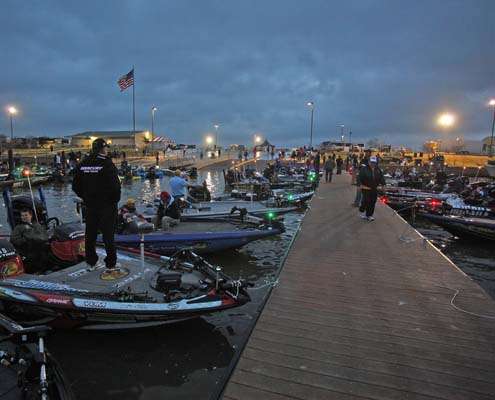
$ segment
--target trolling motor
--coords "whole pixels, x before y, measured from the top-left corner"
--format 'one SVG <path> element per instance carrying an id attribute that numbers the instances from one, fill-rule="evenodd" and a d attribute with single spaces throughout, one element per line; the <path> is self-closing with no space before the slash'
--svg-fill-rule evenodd
<path id="1" fill-rule="evenodd" d="M 248 213 L 247 209 L 245 208 L 239 208 L 235 206 L 231 209 L 230 213 L 231 215 L 237 212 L 239 212 L 239 215 L 241 222 L 244 222 L 245 218 Z"/>

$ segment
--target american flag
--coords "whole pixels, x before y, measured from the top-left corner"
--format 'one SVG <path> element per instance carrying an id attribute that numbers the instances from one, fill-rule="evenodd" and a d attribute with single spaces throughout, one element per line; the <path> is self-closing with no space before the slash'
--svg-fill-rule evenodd
<path id="1" fill-rule="evenodd" d="M 121 91 L 123 91 L 134 84 L 134 70 L 133 68 L 130 72 L 120 77 L 117 83 L 118 83 L 119 86 Z"/>

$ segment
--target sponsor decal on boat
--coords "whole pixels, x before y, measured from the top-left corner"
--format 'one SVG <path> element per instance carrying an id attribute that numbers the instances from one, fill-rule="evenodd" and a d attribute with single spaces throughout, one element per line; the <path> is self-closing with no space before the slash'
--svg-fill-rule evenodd
<path id="1" fill-rule="evenodd" d="M 27 280 L 11 279 L 7 279 L 3 281 L 14 286 L 18 287 L 34 289 L 50 290 L 61 291 L 66 291 L 83 293 L 87 293 L 89 290 L 74 288 L 65 284 L 61 284 L 53 282 L 45 281 L 41 281 L 33 279 Z"/>
<path id="2" fill-rule="evenodd" d="M 3 287 L 0 287 L 0 297 L 11 298 L 17 299 L 17 300 L 36 303 L 37 301 L 36 299 L 22 292 Z"/>
<path id="3" fill-rule="evenodd" d="M 64 305 L 68 306 L 72 304 L 71 299 L 70 297 L 60 295 L 50 294 L 52 295 L 43 294 L 39 293 L 34 295 L 40 300 L 46 303 L 51 304 L 60 305 Z"/>
<path id="4" fill-rule="evenodd" d="M 122 281 L 116 284 L 115 285 L 116 288 L 120 288 L 140 278 L 142 275 L 141 273 L 137 273 L 128 277 Z"/>
<path id="5" fill-rule="evenodd" d="M 158 311 L 156 312 L 165 311 L 174 311 L 178 310 L 183 311 L 188 311 L 196 309 L 201 309 L 214 308 L 222 306 L 222 301 L 210 301 L 199 303 L 191 303 L 187 300 L 183 300 L 170 303 L 135 303 L 111 301 L 103 301 L 77 298 L 73 298 L 73 303 L 77 308 L 114 310 L 123 311 Z"/>

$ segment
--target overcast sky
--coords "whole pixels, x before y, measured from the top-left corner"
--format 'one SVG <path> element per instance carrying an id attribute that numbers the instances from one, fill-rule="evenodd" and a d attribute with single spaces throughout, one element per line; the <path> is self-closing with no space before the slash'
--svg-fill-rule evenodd
<path id="1" fill-rule="evenodd" d="M 132 130 L 131 89 L 121 93 L 115 81 L 135 65 L 137 129 L 150 129 L 150 106 L 157 105 L 156 132 L 184 143 L 198 143 L 217 121 L 220 125 L 220 144 L 252 142 L 253 132 L 259 132 L 276 144 L 306 144 L 309 139 L 309 111 L 305 105 L 309 99 L 315 102 L 314 142 L 340 138 L 338 124 L 343 123 L 353 131 L 353 141 L 376 137 L 395 144 L 417 144 L 439 132 L 433 121 L 440 111 L 449 110 L 459 114 L 459 127 L 451 134 L 472 138 L 488 136 L 491 126 L 491 116 L 485 102 L 495 95 L 495 0 L 348 0 L 344 1 L 282 0 L 108 1 L 34 1 L 2 0 L 0 15 L 0 103 L 3 108 L 12 103 L 21 110 L 15 121 L 15 136 L 39 135 L 62 136 L 88 130 Z M 3 112 L 0 118 L 0 132 L 10 134 L 9 117 Z"/>

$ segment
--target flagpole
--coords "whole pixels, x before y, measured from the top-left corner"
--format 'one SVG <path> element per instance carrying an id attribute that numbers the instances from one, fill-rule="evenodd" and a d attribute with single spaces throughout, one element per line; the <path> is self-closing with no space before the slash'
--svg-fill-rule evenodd
<path id="1" fill-rule="evenodd" d="M 133 73 L 133 83 L 132 87 L 133 93 L 132 97 L 133 107 L 133 132 L 134 134 L 136 130 L 135 119 L 135 80 L 135 75 L 134 66 L 132 67 Z"/>

